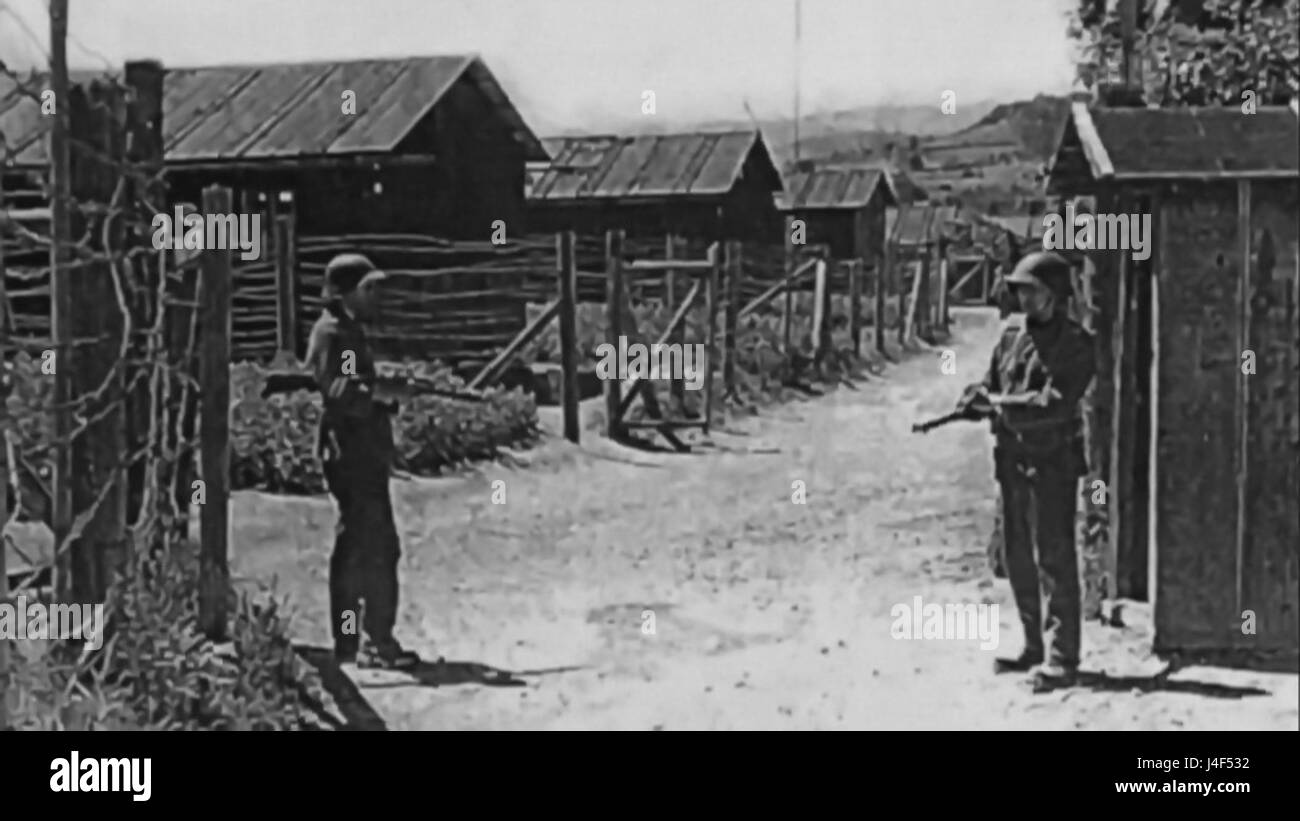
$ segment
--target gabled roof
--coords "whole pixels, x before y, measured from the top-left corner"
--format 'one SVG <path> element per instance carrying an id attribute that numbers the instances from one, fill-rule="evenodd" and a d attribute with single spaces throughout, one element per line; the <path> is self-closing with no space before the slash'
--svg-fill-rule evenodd
<path id="1" fill-rule="evenodd" d="M 1252 115 L 1233 107 L 1181 108 L 1090 108 L 1082 102 L 1074 104 L 1051 165 L 1049 191 L 1079 180 L 1234 179 L 1300 178 L 1300 121 L 1293 108 L 1280 106 L 1261 107 Z"/>
<path id="2" fill-rule="evenodd" d="M 526 150 L 529 159 L 545 159 L 543 148 L 482 61 L 472 54 L 415 58 L 167 69 L 164 75 L 163 119 L 165 158 L 168 163 L 264 160 L 312 156 L 335 156 L 392 151 L 460 78 L 467 78 L 484 94 Z M 35 166 L 47 164 L 44 134 L 50 118 L 41 116 L 39 103 L 19 91 L 11 80 L 0 76 L 0 132 L 6 136 L 14 165 Z M 356 114 L 342 114 L 343 93 L 355 92 Z"/>
<path id="3" fill-rule="evenodd" d="M 885 206 L 895 206 L 898 200 L 889 173 L 879 168 L 826 166 L 786 175 L 785 190 L 776 196 L 777 208 L 782 211 L 835 209 L 854 210 L 865 208 L 879 193 Z"/>
<path id="4" fill-rule="evenodd" d="M 780 176 L 760 135 L 755 131 L 725 131 L 627 137 L 608 136 L 558 137 L 543 142 L 554 158 L 547 166 L 537 171 L 527 194 L 533 203 L 673 197 L 705 197 L 726 194 L 739 180 L 746 161 L 755 155 L 769 191 L 781 190 Z"/>

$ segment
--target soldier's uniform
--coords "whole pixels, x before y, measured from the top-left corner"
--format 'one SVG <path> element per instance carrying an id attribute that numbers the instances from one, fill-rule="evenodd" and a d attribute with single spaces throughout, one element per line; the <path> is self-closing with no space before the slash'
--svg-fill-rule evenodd
<path id="1" fill-rule="evenodd" d="M 1075 540 L 1075 516 L 1079 479 L 1087 469 L 1079 404 L 1094 375 L 1095 363 L 1092 335 L 1065 313 L 1069 290 L 1069 266 L 1058 254 L 1037 253 L 1026 256 L 1007 279 L 1008 284 L 1038 280 L 1058 294 L 1054 316 L 1041 324 L 1024 315 L 1009 316 L 982 385 L 991 393 L 1038 392 L 1049 386 L 1061 395 L 1043 407 L 1005 406 L 993 421 L 995 469 L 1001 492 L 1006 567 L 1025 635 L 1025 652 L 1014 664 L 1021 669 L 1046 661 L 1048 675 L 1072 675 L 1079 662 L 1081 609 Z"/>
<path id="2" fill-rule="evenodd" d="M 388 483 L 395 449 L 391 418 L 395 405 L 375 399 L 376 373 L 372 352 L 361 323 L 349 315 L 337 298 L 328 304 L 311 331 L 308 360 L 322 394 L 324 408 L 317 442 L 327 484 L 339 507 L 339 519 L 329 572 L 329 592 L 332 629 L 336 654 L 345 661 L 363 649 L 362 660 L 376 666 L 405 666 L 418 659 L 402 650 L 393 636 L 398 598 L 398 562 L 400 551 Z M 346 254 L 332 262 L 326 276 L 345 292 L 374 267 L 365 258 Z M 346 631 L 348 622 L 366 632 L 366 647 L 362 649 L 355 629 Z M 364 603 L 364 623 L 355 624 L 361 599 Z"/>

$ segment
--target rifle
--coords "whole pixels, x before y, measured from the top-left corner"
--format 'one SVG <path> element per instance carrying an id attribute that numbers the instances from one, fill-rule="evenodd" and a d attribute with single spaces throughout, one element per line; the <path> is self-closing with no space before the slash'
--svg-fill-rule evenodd
<path id="1" fill-rule="evenodd" d="M 978 401 L 950 413 L 912 426 L 912 433 L 926 433 L 936 428 L 958 421 L 980 421 L 997 416 L 1004 407 L 1042 406 L 1048 399 L 1061 399 L 1061 394 L 1053 388 L 1050 379 L 1042 391 L 1014 394 L 1003 394 L 981 395 L 982 401 Z"/>
<path id="2" fill-rule="evenodd" d="M 961 409 L 923 422 L 912 424 L 912 433 L 927 433 L 932 430 L 958 421 L 981 421 L 988 418 L 988 414 L 982 414 L 970 409 Z"/>
<path id="3" fill-rule="evenodd" d="M 282 393 L 290 393 L 300 390 L 319 391 L 320 387 L 313 375 L 308 373 L 288 371 L 279 371 L 268 373 L 261 394 L 262 398 Z M 443 388 L 429 381 L 416 378 L 397 379 L 380 377 L 380 382 L 399 384 L 412 395 L 428 395 L 464 401 L 479 402 L 487 401 L 487 397 L 479 393 Z"/>

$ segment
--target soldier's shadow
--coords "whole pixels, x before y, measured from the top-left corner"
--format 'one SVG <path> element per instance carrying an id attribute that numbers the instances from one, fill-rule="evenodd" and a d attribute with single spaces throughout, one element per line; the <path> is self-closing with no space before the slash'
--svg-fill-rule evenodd
<path id="1" fill-rule="evenodd" d="M 564 673 L 584 669 L 578 666 L 546 668 L 512 671 L 495 668 L 481 663 L 465 661 L 422 661 L 414 667 L 406 670 L 359 670 L 351 666 L 346 669 L 338 664 L 330 649 L 302 645 L 294 647 L 297 654 L 315 668 L 320 677 L 322 687 L 329 693 L 343 716 L 342 722 L 322 705 L 312 705 L 321 722 L 336 730 L 387 730 L 386 724 L 361 691 L 415 686 L 434 687 L 469 685 L 497 687 L 521 687 L 527 684 L 526 677 Z"/>
<path id="2" fill-rule="evenodd" d="M 1113 676 L 1101 671 L 1085 671 L 1081 670 L 1073 687 L 1102 692 L 1152 692 L 1156 691 L 1182 693 L 1222 699 L 1239 699 L 1251 696 L 1268 696 L 1271 692 L 1254 686 L 1237 686 L 1186 679 L 1170 679 L 1169 671 L 1147 676 Z"/>

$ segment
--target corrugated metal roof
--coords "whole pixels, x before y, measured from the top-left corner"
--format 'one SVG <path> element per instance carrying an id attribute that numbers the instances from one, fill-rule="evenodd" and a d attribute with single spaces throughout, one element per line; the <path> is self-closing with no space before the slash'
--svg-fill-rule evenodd
<path id="1" fill-rule="evenodd" d="M 746 161 L 754 150 L 758 150 L 772 177 L 772 190 L 779 190 L 779 175 L 760 136 L 755 131 L 730 131 L 711 133 L 692 133 L 630 137 L 603 136 L 554 138 L 546 141 L 547 148 L 554 150 L 552 162 L 535 177 L 528 194 L 530 200 L 545 202 L 568 200 L 711 196 L 724 194 L 734 186 Z"/>
<path id="2" fill-rule="evenodd" d="M 1186 177 L 1261 175 L 1300 176 L 1300 121 L 1291 109 L 1279 106 L 1258 108 L 1255 114 L 1245 115 L 1236 107 L 1154 109 L 1114 108 L 1077 109 L 1064 141 L 1077 143 L 1080 137 L 1079 116 L 1089 116 L 1116 178 Z"/>
<path id="3" fill-rule="evenodd" d="M 471 54 L 400 59 L 168 69 L 164 77 L 163 122 L 166 161 L 170 163 L 255 160 L 392 151 L 456 81 L 466 76 L 486 96 L 526 149 L 528 159 L 545 160 L 546 152 L 482 61 Z M 0 132 L 7 136 L 15 166 L 46 164 L 44 133 L 49 119 L 40 115 L 39 103 L 21 94 L 8 79 L 0 77 Z M 355 92 L 356 114 L 342 114 L 343 92 Z"/>
<path id="4" fill-rule="evenodd" d="M 901 205 L 886 212 L 886 235 L 891 242 L 915 243 L 935 240 L 949 223 L 958 219 L 961 210 L 955 206 L 924 205 Z"/>
<path id="5" fill-rule="evenodd" d="M 878 188 L 882 189 L 885 205 L 895 205 L 897 201 L 888 172 L 878 168 L 846 167 L 831 166 L 786 175 L 784 192 L 777 195 L 777 207 L 781 210 L 814 209 L 860 209 L 866 207 L 876 194 Z"/>

